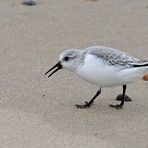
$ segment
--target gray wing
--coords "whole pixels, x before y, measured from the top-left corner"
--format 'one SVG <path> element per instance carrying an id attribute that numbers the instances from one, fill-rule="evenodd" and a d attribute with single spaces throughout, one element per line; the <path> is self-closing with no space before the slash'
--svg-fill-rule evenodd
<path id="1" fill-rule="evenodd" d="M 87 53 L 92 54 L 100 58 L 107 64 L 112 66 L 123 67 L 123 66 L 126 67 L 133 67 L 133 65 L 143 63 L 147 61 L 142 61 L 132 56 L 125 52 L 123 52 L 117 49 L 111 48 L 100 46 L 93 46 L 95 47 L 91 47 L 84 49 L 84 53 L 85 55 Z"/>

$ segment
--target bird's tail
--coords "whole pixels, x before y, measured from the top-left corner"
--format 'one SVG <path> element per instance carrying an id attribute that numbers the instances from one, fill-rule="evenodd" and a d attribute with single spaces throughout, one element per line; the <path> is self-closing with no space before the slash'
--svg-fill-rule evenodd
<path id="1" fill-rule="evenodd" d="M 135 63 L 134 62 L 133 67 L 148 67 L 148 61 L 140 61 L 142 62 Z"/>

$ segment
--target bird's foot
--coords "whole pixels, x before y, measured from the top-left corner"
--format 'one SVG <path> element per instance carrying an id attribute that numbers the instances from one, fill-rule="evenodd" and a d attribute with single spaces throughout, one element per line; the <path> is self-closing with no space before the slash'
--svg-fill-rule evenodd
<path id="1" fill-rule="evenodd" d="M 116 98 L 117 101 L 122 101 L 123 95 L 124 94 L 119 94 Z M 125 95 L 124 100 L 124 101 L 129 102 L 133 100 L 127 95 Z"/>
<path id="2" fill-rule="evenodd" d="M 119 104 L 114 105 L 110 104 L 110 108 L 111 107 L 118 109 L 120 109 L 124 106 L 123 105 Z"/>
<path id="3" fill-rule="evenodd" d="M 80 105 L 76 104 L 76 107 L 80 109 L 85 108 L 89 108 L 90 107 L 92 103 L 86 101 L 84 105 Z"/>

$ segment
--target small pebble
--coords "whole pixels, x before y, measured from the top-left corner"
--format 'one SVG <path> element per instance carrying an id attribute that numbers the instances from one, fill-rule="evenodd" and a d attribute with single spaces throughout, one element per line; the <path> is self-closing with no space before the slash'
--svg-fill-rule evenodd
<path id="1" fill-rule="evenodd" d="M 143 79 L 144 81 L 148 81 L 148 73 L 145 73 Z"/>
<path id="2" fill-rule="evenodd" d="M 42 95 L 42 97 L 45 97 L 45 95 Z"/>
<path id="3" fill-rule="evenodd" d="M 123 94 L 119 94 L 116 98 L 117 101 L 121 101 L 123 97 Z M 125 95 L 125 101 L 128 102 L 132 101 L 132 100 L 129 96 Z"/>
<path id="4" fill-rule="evenodd" d="M 32 6 L 36 5 L 36 2 L 32 0 L 26 0 L 22 3 L 25 5 Z"/>
<path id="5" fill-rule="evenodd" d="M 94 2 L 99 0 L 86 0 L 89 1 Z"/>

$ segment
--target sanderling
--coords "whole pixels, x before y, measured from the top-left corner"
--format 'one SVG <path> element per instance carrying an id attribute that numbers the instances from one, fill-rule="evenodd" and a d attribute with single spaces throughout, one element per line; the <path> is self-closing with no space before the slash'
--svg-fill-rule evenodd
<path id="1" fill-rule="evenodd" d="M 109 106 L 119 109 L 123 107 L 125 99 L 126 88 L 127 84 L 129 84 L 139 80 L 142 80 L 144 76 L 144 73 L 148 71 L 148 61 L 144 60 L 140 60 L 128 54 L 117 49 L 107 47 L 99 46 L 93 46 L 82 50 L 76 49 L 70 49 L 65 51 L 60 54 L 58 63 L 45 73 L 45 75 L 49 73 L 50 71 L 55 70 L 49 74 L 51 75 L 47 76 L 49 77 L 57 71 L 61 69 L 65 69 L 75 73 L 77 75 L 88 82 L 98 86 L 100 88 L 99 89 L 95 95 L 89 102 L 85 102 L 85 104 L 83 105 L 75 105 L 79 108 L 83 108 L 90 107 L 90 106 L 101 92 L 101 89 L 104 87 L 121 86 L 119 85 L 123 86 L 123 91 L 120 104 L 112 105 Z"/>

